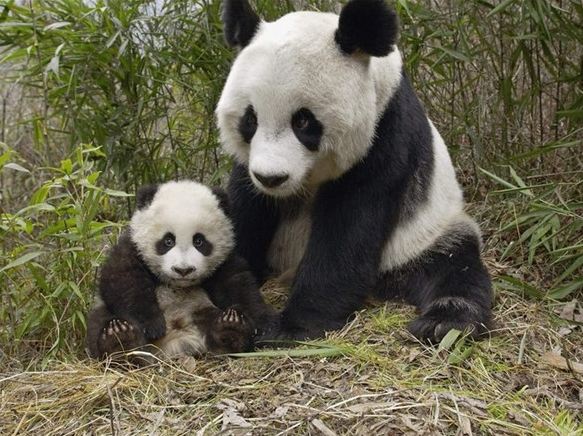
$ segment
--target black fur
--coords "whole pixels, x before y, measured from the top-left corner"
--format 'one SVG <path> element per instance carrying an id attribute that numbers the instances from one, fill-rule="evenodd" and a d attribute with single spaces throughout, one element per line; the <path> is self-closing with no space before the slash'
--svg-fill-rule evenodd
<path id="1" fill-rule="evenodd" d="M 339 25 L 335 37 L 336 42 L 344 53 L 349 54 L 359 51 L 372 56 L 387 56 L 392 50 L 392 46 L 396 43 L 398 32 L 398 19 L 396 13 L 386 4 L 385 0 L 350 0 L 343 8 L 340 14 Z"/>
<path id="2" fill-rule="evenodd" d="M 213 275 L 202 283 L 202 287 L 207 291 L 210 299 L 216 306 L 223 309 L 233 305 L 241 310 L 252 322 L 254 326 L 258 328 L 265 324 L 275 313 L 271 306 L 266 304 L 260 292 L 258 291 L 259 287 L 253 274 L 250 272 L 248 263 L 241 257 L 232 253 L 222 265 L 217 269 Z"/>
<path id="3" fill-rule="evenodd" d="M 230 46 L 235 46 L 242 48 L 248 44 L 255 34 L 260 23 L 260 19 L 250 6 L 247 0 L 224 0 L 223 5 L 222 18 L 224 25 L 224 33 L 226 41 Z"/>
<path id="4" fill-rule="evenodd" d="M 413 91 L 405 73 L 400 84 L 377 125 L 375 139 L 366 158 L 337 180 L 322 185 L 317 194 L 312 213 L 312 229 L 307 248 L 296 275 L 288 303 L 280 317 L 272 319 L 271 329 L 261 339 L 301 339 L 321 336 L 325 331 L 342 327 L 353 312 L 361 307 L 366 296 L 378 286 L 380 260 L 384 244 L 401 219 L 405 220 L 427 197 L 433 165 L 432 138 L 429 123 L 419 101 Z M 245 166 L 237 165 L 233 171 L 229 187 L 233 200 L 233 211 L 239 252 L 251 262 L 255 262 L 254 271 L 261 271 L 265 264 L 265 256 L 278 223 L 280 213 L 275 199 L 264 198 L 250 184 Z M 425 303 L 424 294 L 429 301 L 458 292 L 442 286 L 454 281 L 454 277 L 439 280 L 439 287 L 430 292 L 421 287 L 408 289 L 409 300 L 428 312 L 412 325 L 412 331 L 422 337 L 435 325 L 435 318 L 445 314 Z M 491 300 L 488 275 L 480 260 L 478 251 L 463 252 L 462 257 L 473 256 L 474 266 L 461 283 L 472 289 L 467 292 L 469 301 L 479 298 L 487 302 Z M 487 324 L 489 320 L 483 317 L 486 309 L 468 321 L 467 314 L 457 316 L 449 311 L 451 325 Z M 479 307 L 486 307 L 480 300 Z"/>
<path id="5" fill-rule="evenodd" d="M 114 316 L 134 320 L 140 325 L 147 341 L 161 338 L 166 332 L 166 326 L 164 317 L 158 305 L 155 290 L 159 283 L 158 279 L 148 268 L 139 255 L 138 251 L 130 236 L 129 231 L 125 231 L 121 236 L 118 242 L 112 249 L 105 263 L 101 269 L 99 283 L 99 293 L 107 308 Z"/>
<path id="6" fill-rule="evenodd" d="M 193 246 L 202 254 L 207 257 L 211 255 L 213 251 L 213 244 L 205 238 L 204 234 L 198 233 L 193 236 Z"/>
<path id="7" fill-rule="evenodd" d="M 241 256 L 247 260 L 252 271 L 261 283 L 268 273 L 266 254 L 278 224 L 280 214 L 279 209 L 275 200 L 257 191 L 250 179 L 247 167 L 236 163 L 233 168 L 229 182 L 228 190 L 232 213 L 231 217 L 235 228 L 237 251 Z"/>
<path id="8" fill-rule="evenodd" d="M 246 109 L 244 113 L 239 122 L 238 127 L 240 133 L 243 139 L 246 143 L 250 143 L 252 139 L 256 132 L 258 125 L 257 116 L 254 109 L 252 105 L 249 105 Z"/>
<path id="9" fill-rule="evenodd" d="M 491 283 L 488 272 L 480 259 L 480 242 L 475 234 L 460 235 L 458 229 L 455 234 L 446 235 L 417 260 L 385 274 L 379 282 L 376 291 L 378 296 L 386 298 L 399 298 L 417 306 L 421 315 L 409 325 L 409 330 L 419 339 L 430 341 L 438 341 L 452 328 L 463 330 L 469 328 L 473 337 L 481 337 L 492 327 L 491 313 L 492 299 Z"/>
<path id="10" fill-rule="evenodd" d="M 216 196 L 219 201 L 219 206 L 227 217 L 231 216 L 230 215 L 230 203 L 227 192 L 226 194 L 226 191 L 219 187 L 214 187 L 211 189 L 212 193 Z"/>
<path id="11" fill-rule="evenodd" d="M 169 232 L 168 231 L 161 239 L 156 242 L 155 247 L 157 255 L 161 256 L 165 254 L 173 248 L 175 244 L 175 235 Z"/>
<path id="12" fill-rule="evenodd" d="M 312 111 L 306 108 L 302 108 L 292 115 L 292 128 L 296 136 L 307 149 L 311 151 L 316 151 L 318 150 L 323 133 L 323 126 L 319 120 L 315 116 Z"/>
<path id="13" fill-rule="evenodd" d="M 155 184 L 148 184 L 150 185 L 145 185 L 139 188 L 136 194 L 136 209 L 142 209 L 149 206 L 158 190 L 159 185 Z"/>

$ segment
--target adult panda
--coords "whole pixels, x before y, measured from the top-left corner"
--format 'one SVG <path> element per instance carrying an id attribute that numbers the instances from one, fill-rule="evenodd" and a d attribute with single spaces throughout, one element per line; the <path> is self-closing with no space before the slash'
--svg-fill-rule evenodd
<path id="1" fill-rule="evenodd" d="M 299 339 L 319 337 L 326 331 L 342 327 L 353 312 L 360 308 L 368 295 L 403 299 L 418 307 L 420 314 L 408 327 L 420 340 L 439 341 L 451 328 L 468 329 L 475 338 L 485 334 L 491 324 L 492 291 L 490 277 L 480 257 L 481 237 L 476 223 L 464 213 L 463 198 L 447 148 L 419 102 L 404 71 L 401 55 L 395 45 L 398 31 L 397 14 L 382 0 L 350 0 L 338 15 L 311 11 L 290 13 L 273 22 L 261 21 L 246 0 L 225 0 L 223 7 L 224 33 L 229 44 L 240 49 L 229 74 L 216 111 L 223 147 L 236 161 L 228 184 L 238 249 L 260 279 L 269 272 L 294 274 L 291 292 L 286 307 L 261 339 Z"/>

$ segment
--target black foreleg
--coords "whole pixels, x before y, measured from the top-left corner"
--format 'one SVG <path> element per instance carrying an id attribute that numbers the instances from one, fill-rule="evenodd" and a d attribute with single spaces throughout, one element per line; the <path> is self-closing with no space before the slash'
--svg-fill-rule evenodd
<path id="1" fill-rule="evenodd" d="M 228 190 L 229 199 L 231 206 L 230 211 L 231 218 L 234 224 L 236 237 L 236 250 L 249 264 L 251 270 L 260 283 L 264 281 L 268 267 L 266 259 L 266 255 L 279 221 L 279 213 L 275 200 L 264 195 L 256 190 L 248 174 L 248 170 L 244 165 L 236 164 L 233 169 L 229 183 Z"/>
<path id="2" fill-rule="evenodd" d="M 394 225 L 397 209 L 394 202 L 387 201 L 387 191 L 367 183 L 365 177 L 359 180 L 348 180 L 330 184 L 320 190 L 312 214 L 312 228 L 307 248 L 298 269 L 292 288 L 292 293 L 277 325 L 259 341 L 314 338 L 322 336 L 324 332 L 341 328 L 355 311 L 362 307 L 364 300 L 376 283 L 382 248 L 389 228 Z"/>

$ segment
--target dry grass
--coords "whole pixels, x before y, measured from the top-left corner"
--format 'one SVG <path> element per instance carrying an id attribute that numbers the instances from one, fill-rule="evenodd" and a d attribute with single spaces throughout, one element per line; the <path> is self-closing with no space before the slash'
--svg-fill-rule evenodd
<path id="1" fill-rule="evenodd" d="M 374 306 L 361 312 L 344 330 L 328 337 L 325 343 L 331 356 L 267 356 L 252 358 L 212 358 L 159 363 L 151 367 L 133 370 L 77 359 L 67 362 L 49 362 L 43 370 L 26 370 L 23 363 L 5 357 L 0 378 L 0 428 L 3 434 L 280 434 L 579 434 L 583 434 L 583 375 L 579 366 L 562 364 L 567 370 L 560 369 L 559 353 L 573 362 L 583 362 L 583 328 L 563 320 L 556 313 L 571 314 L 573 306 L 554 307 L 546 303 L 528 301 L 513 294 L 502 292 L 497 295 L 497 330 L 490 339 L 474 344 L 461 340 L 455 345 L 430 348 L 414 342 L 404 327 L 414 314 L 411 308 L 395 303 Z M 278 301 L 283 292 L 272 285 L 267 292 Z M 580 308 L 575 308 L 574 315 L 581 316 Z M 323 343 L 314 343 L 312 347 L 318 349 Z"/>

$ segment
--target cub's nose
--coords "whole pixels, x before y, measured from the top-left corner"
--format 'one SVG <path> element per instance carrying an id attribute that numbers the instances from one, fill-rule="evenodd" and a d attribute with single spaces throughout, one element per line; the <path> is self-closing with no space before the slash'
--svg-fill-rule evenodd
<path id="1" fill-rule="evenodd" d="M 289 179 L 289 174 L 269 175 L 270 176 L 260 174 L 255 172 L 252 173 L 258 181 L 263 185 L 269 188 L 274 188 L 282 184 Z"/>
<path id="2" fill-rule="evenodd" d="M 184 268 L 180 268 L 175 266 L 171 268 L 173 269 L 172 270 L 183 277 L 184 277 L 193 272 L 194 272 L 195 269 L 191 267 Z"/>

